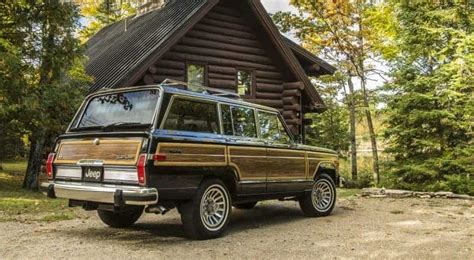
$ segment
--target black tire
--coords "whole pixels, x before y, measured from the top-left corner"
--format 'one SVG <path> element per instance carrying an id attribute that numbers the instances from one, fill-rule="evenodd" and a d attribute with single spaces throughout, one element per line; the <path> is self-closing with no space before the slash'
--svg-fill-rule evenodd
<path id="1" fill-rule="evenodd" d="M 230 194 L 224 183 L 218 179 L 206 179 L 201 184 L 192 200 L 184 203 L 179 206 L 179 211 L 181 215 L 181 219 L 186 233 L 190 238 L 200 240 L 216 238 L 222 235 L 228 223 L 232 207 Z"/>
<path id="2" fill-rule="evenodd" d="M 248 203 L 243 203 L 235 204 L 234 207 L 240 209 L 251 209 L 255 207 L 257 203 L 258 202 L 246 202 Z"/>
<path id="3" fill-rule="evenodd" d="M 312 190 L 299 199 L 299 203 L 302 210 L 305 215 L 309 217 L 318 217 L 330 215 L 336 203 L 336 188 L 334 182 L 330 176 L 326 174 L 320 174 L 315 180 Z"/>
<path id="4" fill-rule="evenodd" d="M 139 219 L 143 212 L 143 207 L 135 207 L 123 211 L 117 212 L 108 211 L 104 210 L 97 210 L 100 219 L 106 224 L 111 227 L 118 228 L 124 228 L 132 226 L 135 222 Z"/>

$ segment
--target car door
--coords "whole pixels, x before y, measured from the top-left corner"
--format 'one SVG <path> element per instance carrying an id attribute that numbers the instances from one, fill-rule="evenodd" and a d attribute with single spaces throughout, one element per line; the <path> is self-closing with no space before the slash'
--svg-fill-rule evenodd
<path id="1" fill-rule="evenodd" d="M 267 192 L 279 192 L 299 190 L 304 185 L 306 172 L 306 164 L 305 151 L 296 149 L 285 127 L 277 113 L 273 113 L 265 111 L 258 111 L 258 122 L 260 137 L 266 143 L 267 155 L 266 165 L 267 179 Z"/>
<path id="2" fill-rule="evenodd" d="M 242 193 L 260 193 L 265 192 L 266 186 L 266 148 L 264 143 L 257 138 L 257 130 L 254 109 L 245 107 L 221 104 L 221 113 L 223 132 L 226 137 L 229 165 L 237 171 Z"/>

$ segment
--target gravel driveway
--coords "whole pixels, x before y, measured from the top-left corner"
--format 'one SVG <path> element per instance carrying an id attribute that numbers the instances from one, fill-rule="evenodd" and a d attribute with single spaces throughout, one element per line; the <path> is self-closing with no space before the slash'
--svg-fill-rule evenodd
<path id="1" fill-rule="evenodd" d="M 321 258 L 325 259 L 364 258 L 385 258 L 474 259 L 474 205 L 472 201 L 437 199 L 379 199 L 354 197 L 340 200 L 332 216 L 321 218 L 304 218 L 296 202 L 264 202 L 259 204 L 253 210 L 242 210 L 234 209 L 227 233 L 223 238 L 205 241 L 191 241 L 185 238 L 179 216 L 175 209 L 164 216 L 145 214 L 133 228 L 124 230 L 108 228 L 99 221 L 94 212 L 87 213 L 90 218 L 50 223 L 37 223 L 25 224 L 9 222 L 0 223 L 0 258 L 86 258 L 90 259 L 107 258 L 223 258 L 282 259 Z"/>

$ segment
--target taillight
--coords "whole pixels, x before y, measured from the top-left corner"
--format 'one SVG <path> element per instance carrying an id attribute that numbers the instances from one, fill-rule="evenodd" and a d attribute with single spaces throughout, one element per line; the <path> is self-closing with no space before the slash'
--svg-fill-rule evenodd
<path id="1" fill-rule="evenodd" d="M 146 179 L 145 170 L 147 155 L 145 154 L 141 154 L 139 157 L 137 165 L 137 169 L 138 181 L 140 185 L 145 185 L 146 183 Z"/>
<path id="2" fill-rule="evenodd" d="M 46 168 L 47 174 L 48 179 L 53 179 L 53 162 L 55 157 L 55 153 L 50 153 L 48 156 L 46 164 Z"/>

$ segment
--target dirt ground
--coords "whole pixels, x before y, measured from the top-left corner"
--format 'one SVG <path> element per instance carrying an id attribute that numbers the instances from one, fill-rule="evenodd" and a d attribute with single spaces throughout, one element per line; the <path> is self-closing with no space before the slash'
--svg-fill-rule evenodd
<path id="1" fill-rule="evenodd" d="M 89 218 L 49 223 L 36 222 L 28 224 L 10 222 L 0 223 L 0 259 L 25 258 L 87 258 L 91 259 L 108 258 L 201 258 L 300 259 L 316 258 L 331 259 L 362 258 L 382 258 L 465 259 L 474 259 L 474 202 L 461 200 L 433 199 L 381 199 L 353 197 L 339 200 L 333 215 L 323 218 L 304 218 L 296 202 L 264 202 L 259 204 L 253 210 L 242 210 L 234 209 L 226 235 L 219 239 L 204 241 L 192 241 L 185 238 L 178 213 L 174 210 L 163 216 L 145 214 L 133 228 L 123 230 L 108 228 L 99 221 L 94 212 L 88 213 Z"/>

